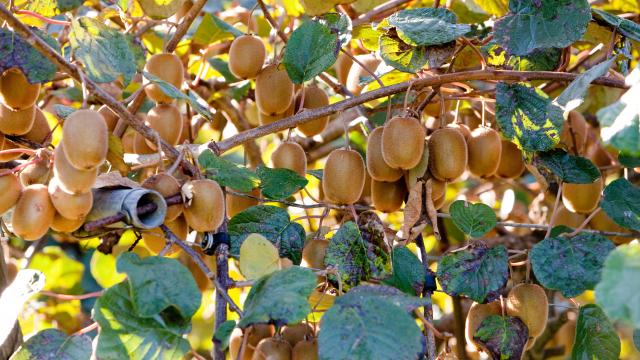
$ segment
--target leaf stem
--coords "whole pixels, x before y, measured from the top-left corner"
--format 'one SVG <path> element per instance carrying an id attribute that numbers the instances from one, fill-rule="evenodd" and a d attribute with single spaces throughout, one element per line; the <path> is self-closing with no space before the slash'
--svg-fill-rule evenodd
<path id="1" fill-rule="evenodd" d="M 34 17 L 47 23 L 56 25 L 69 26 L 71 25 L 71 22 L 62 20 L 58 20 L 46 17 L 38 13 L 28 10 L 16 10 L 15 13 L 19 15 L 24 15 Z"/>

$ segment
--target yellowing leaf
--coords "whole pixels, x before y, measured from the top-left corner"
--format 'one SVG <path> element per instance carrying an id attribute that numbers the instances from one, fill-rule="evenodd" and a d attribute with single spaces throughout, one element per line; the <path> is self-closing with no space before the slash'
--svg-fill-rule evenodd
<path id="1" fill-rule="evenodd" d="M 259 234 L 250 234 L 244 241 L 240 249 L 240 270 L 245 278 L 252 280 L 257 279 L 263 276 L 278 270 L 280 265 L 280 260 L 277 248 L 263 236 Z"/>
<path id="2" fill-rule="evenodd" d="M 333 305 L 335 300 L 335 296 L 333 295 L 316 290 L 314 290 L 310 296 L 308 300 L 310 305 L 314 312 L 323 312 L 329 309 Z"/>

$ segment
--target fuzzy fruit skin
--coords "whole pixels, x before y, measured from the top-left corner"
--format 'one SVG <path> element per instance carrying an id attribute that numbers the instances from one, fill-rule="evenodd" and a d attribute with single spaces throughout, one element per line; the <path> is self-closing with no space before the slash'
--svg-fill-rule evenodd
<path id="1" fill-rule="evenodd" d="M 287 72 L 283 69 L 279 69 L 277 65 L 273 64 L 263 68 L 256 78 L 255 83 L 255 92 L 256 104 L 261 112 L 271 116 L 284 113 L 291 105 L 294 94 L 294 85 L 288 76 Z"/>
<path id="2" fill-rule="evenodd" d="M 231 44 L 229 51 L 229 69 L 233 75 L 241 79 L 254 79 L 263 67 L 266 54 L 266 50 L 262 41 L 259 37 L 251 35 L 242 35 L 242 36 L 235 38 Z"/>
<path id="3" fill-rule="evenodd" d="M 319 360 L 318 345 L 317 337 L 313 339 L 300 341 L 294 347 L 292 351 L 292 360 Z"/>
<path id="4" fill-rule="evenodd" d="M 184 78 L 182 63 L 179 57 L 174 54 L 166 53 L 153 55 L 145 64 L 144 71 L 152 74 L 180 89 L 182 83 Z M 150 99 L 158 103 L 170 103 L 174 100 L 165 94 L 156 84 L 150 84 L 144 88 L 145 92 Z M 145 77 L 144 84 L 150 82 Z"/>
<path id="5" fill-rule="evenodd" d="M 372 179 L 378 181 L 384 181 L 391 182 L 399 180 L 403 176 L 403 172 L 399 169 L 392 168 L 385 162 L 382 147 L 382 138 L 384 127 L 377 127 L 368 136 L 366 152 L 366 162 L 367 170 Z"/>
<path id="6" fill-rule="evenodd" d="M 23 186 L 27 186 L 38 183 L 47 184 L 50 180 L 52 175 L 52 171 L 50 161 L 50 156 L 46 153 L 42 152 L 43 160 L 32 164 L 28 165 L 20 171 L 19 177 L 20 181 Z"/>
<path id="7" fill-rule="evenodd" d="M 394 182 L 380 182 L 373 179 L 371 183 L 372 205 L 379 211 L 387 213 L 398 211 L 401 207 L 407 192 L 405 181 L 402 179 Z"/>
<path id="8" fill-rule="evenodd" d="M 102 105 L 98 110 L 98 112 L 102 115 L 109 132 L 113 132 L 116 126 L 119 119 L 119 116 L 113 112 L 110 108 L 105 105 Z"/>
<path id="9" fill-rule="evenodd" d="M 291 358 L 292 347 L 287 341 L 274 337 L 266 338 L 260 341 L 256 347 L 251 360 L 290 360 Z"/>
<path id="10" fill-rule="evenodd" d="M 466 124 L 458 123 L 447 124 L 447 128 L 452 128 L 458 130 L 462 134 L 466 141 L 468 141 L 471 137 L 471 131 L 472 131 Z"/>
<path id="11" fill-rule="evenodd" d="M 353 60 L 345 54 L 341 52 L 338 56 L 336 61 L 333 67 L 336 73 L 336 77 L 339 83 L 344 86 L 347 86 L 347 81 L 350 70 L 353 64 Z"/>
<path id="12" fill-rule="evenodd" d="M 555 226 L 563 225 L 574 229 L 579 227 L 585 220 L 585 216 L 580 214 L 574 213 L 566 209 L 565 205 L 558 206 L 558 211 L 556 217 Z"/>
<path id="13" fill-rule="evenodd" d="M 468 157 L 467 144 L 462 134 L 458 130 L 450 128 L 443 128 L 435 131 L 431 136 L 428 143 L 429 147 L 429 168 L 433 176 L 441 181 L 451 182 L 463 174 L 468 162 Z"/>
<path id="14" fill-rule="evenodd" d="M 91 110 L 78 110 L 67 117 L 64 123 L 62 133 L 62 142 L 66 157 L 71 165 L 80 170 L 88 170 L 95 169 L 105 161 L 108 151 L 108 129 L 103 117 L 98 112 Z"/>
<path id="15" fill-rule="evenodd" d="M 77 194 L 68 194 L 60 187 L 58 178 L 53 178 L 49 183 L 48 190 L 51 201 L 58 214 L 67 219 L 74 220 L 83 219 L 91 210 L 93 203 L 93 193 L 89 191 L 85 193 Z"/>
<path id="16" fill-rule="evenodd" d="M 297 93 L 296 102 L 298 105 L 301 101 L 303 96 L 302 92 L 304 92 L 304 100 L 303 109 L 313 109 L 323 107 L 329 105 L 329 98 L 325 91 L 316 86 L 312 85 L 307 87 Z M 328 115 L 298 125 L 297 128 L 301 133 L 307 137 L 312 137 L 321 133 L 326 127 L 331 117 Z"/>
<path id="17" fill-rule="evenodd" d="M 69 219 L 64 217 L 56 212 L 50 226 L 52 230 L 59 232 L 66 233 L 70 233 L 78 229 L 82 226 L 84 222 L 84 218 L 74 219 Z"/>
<path id="18" fill-rule="evenodd" d="M 243 360 L 249 360 L 252 358 L 255 348 L 261 340 L 271 337 L 275 334 L 275 329 L 273 325 L 263 324 L 255 324 L 250 328 L 248 328 L 244 331 L 249 331 L 248 335 L 247 344 L 245 348 Z M 243 333 L 241 329 L 235 328 L 232 333 L 230 340 L 230 351 L 231 359 L 237 359 L 243 340 Z"/>
<path id="19" fill-rule="evenodd" d="M 189 203 L 185 205 L 183 213 L 190 227 L 199 232 L 212 231 L 218 228 L 223 222 L 225 209 L 224 199 L 224 195 L 221 188 L 218 183 L 212 180 L 205 179 L 203 180 L 195 180 L 187 182 L 183 188 L 192 193 L 193 196 Z"/>
<path id="20" fill-rule="evenodd" d="M 305 151 L 298 143 L 292 142 L 284 142 L 278 146 L 278 148 L 272 153 L 271 158 L 272 163 L 275 168 L 285 168 L 295 172 L 302 177 L 306 177 L 307 161 Z"/>
<path id="21" fill-rule="evenodd" d="M 467 143 L 468 149 L 468 167 L 472 174 L 484 178 L 494 175 L 498 168 L 500 161 L 502 149 L 502 141 L 498 132 L 490 128 L 484 127 L 480 127 L 472 130 L 471 137 Z"/>
<path id="22" fill-rule="evenodd" d="M 241 328 L 234 328 L 231 334 L 229 341 L 229 354 L 231 359 L 237 359 L 241 349 L 243 341 L 243 334 Z M 250 346 L 245 346 L 243 357 L 239 360 L 250 360 L 253 355 L 253 350 Z"/>
<path id="23" fill-rule="evenodd" d="M 59 181 L 60 187 L 65 191 L 73 194 L 84 193 L 90 191 L 97 177 L 98 169 L 88 170 L 79 170 L 72 166 L 66 157 L 62 144 L 59 144 L 54 153 L 54 175 Z"/>
<path id="24" fill-rule="evenodd" d="M 180 190 L 181 188 L 179 182 L 171 175 L 164 173 L 159 173 L 148 178 L 143 182 L 142 187 L 154 190 L 160 193 L 165 198 L 180 194 Z M 165 216 L 165 221 L 173 221 L 181 215 L 183 211 L 183 204 L 176 204 L 174 205 L 168 206 L 166 215 Z"/>
<path id="25" fill-rule="evenodd" d="M 314 334 L 314 330 L 312 326 L 305 322 L 300 323 L 291 325 L 285 325 L 281 330 L 281 334 L 282 338 L 286 341 L 293 347 L 298 343 L 302 341 L 306 338 L 311 338 Z"/>
<path id="26" fill-rule="evenodd" d="M 614 232 L 625 232 L 624 228 L 620 226 L 616 223 L 601 209 L 590 221 L 590 227 L 596 230 Z M 629 242 L 634 238 L 628 237 L 611 236 L 613 237 L 607 237 L 617 244 L 624 244 Z"/>
<path id="27" fill-rule="evenodd" d="M 19 236 L 26 240 L 36 240 L 45 235 L 52 223 L 55 215 L 55 209 L 49 197 L 48 191 L 46 186 L 41 184 L 34 184 L 23 189 L 15 206 L 11 221 L 13 227 L 13 231 Z"/>
<path id="28" fill-rule="evenodd" d="M 560 137 L 560 142 L 566 146 L 568 152 L 576 155 L 580 155 L 585 153 L 589 128 L 589 127 L 583 115 L 576 111 L 570 111 L 567 119 L 564 124 Z"/>
<path id="29" fill-rule="evenodd" d="M 441 210 L 444 205 L 446 201 L 446 196 L 441 196 L 441 197 L 435 200 L 433 200 L 434 208 L 436 210 Z"/>
<path id="30" fill-rule="evenodd" d="M 295 111 L 295 102 L 293 98 L 291 103 L 285 112 L 281 114 L 269 115 L 265 114 L 258 110 L 258 119 L 259 125 L 266 125 L 293 115 Z"/>
<path id="31" fill-rule="evenodd" d="M 0 103 L 0 132 L 7 135 L 23 135 L 28 133 L 32 128 L 35 121 L 35 106 L 25 108 L 18 110 L 14 110 Z"/>
<path id="32" fill-rule="evenodd" d="M 15 110 L 25 109 L 34 105 L 37 100 L 41 86 L 40 83 L 31 84 L 23 73 L 19 69 L 13 68 L 4 72 L 0 77 L 0 101 L 5 105 Z"/>
<path id="33" fill-rule="evenodd" d="M 4 136 L 4 134 L 0 133 L 0 151 L 3 150 L 18 148 L 18 145 Z M 0 162 L 7 162 L 18 158 L 22 155 L 19 153 L 7 153 L 9 154 L 0 155 Z"/>
<path id="34" fill-rule="evenodd" d="M 355 96 L 360 95 L 364 87 L 365 86 L 360 84 L 361 78 L 370 78 L 371 76 L 368 72 L 359 65 L 351 66 L 347 77 L 346 84 L 347 89 Z M 354 57 L 366 67 L 370 72 L 374 73 L 376 69 L 381 62 L 381 60 L 377 58 L 372 54 L 367 54 L 363 55 L 358 55 Z"/>
<path id="35" fill-rule="evenodd" d="M 360 197 L 364 188 L 365 178 L 365 166 L 361 155 L 354 150 L 340 149 L 332 151 L 327 158 L 324 170 L 322 185 L 324 196 L 331 202 L 337 204 L 354 204 Z"/>
<path id="36" fill-rule="evenodd" d="M 153 154 L 158 152 L 147 145 L 147 141 L 145 137 L 139 133 L 138 132 L 134 132 L 133 139 L 133 151 L 137 154 Z"/>
<path id="37" fill-rule="evenodd" d="M 381 144 L 384 161 L 392 168 L 408 170 L 416 166 L 421 160 L 425 144 L 426 130 L 417 119 L 409 117 L 393 117 L 383 128 Z"/>
<path id="38" fill-rule="evenodd" d="M 465 335 L 467 343 L 472 345 L 477 348 L 481 348 L 480 344 L 476 343 L 473 338 L 476 331 L 484 319 L 492 315 L 501 315 L 501 306 L 499 301 L 495 301 L 485 304 L 481 304 L 474 302 L 469 310 L 466 320 L 465 327 Z"/>
<path id="39" fill-rule="evenodd" d="M 600 199 L 600 195 L 603 187 L 603 183 L 602 178 L 598 178 L 596 181 L 590 184 L 580 184 L 562 183 L 562 199 L 563 203 L 568 210 L 575 213 L 584 214 L 590 213 L 597 208 Z"/>
<path id="40" fill-rule="evenodd" d="M 321 239 L 311 239 L 306 242 L 302 252 L 302 259 L 301 266 L 306 267 L 317 269 L 325 269 L 326 267 L 324 260 L 326 256 L 326 251 L 329 244 L 329 241 Z"/>
<path id="41" fill-rule="evenodd" d="M 48 137 L 51 130 L 50 126 L 43 111 L 36 107 L 35 108 L 35 113 L 33 126 L 29 132 L 23 135 L 23 137 L 36 143 L 43 144 Z"/>
<path id="42" fill-rule="evenodd" d="M 172 145 L 177 145 L 181 135 L 183 126 L 183 121 L 182 116 L 178 108 L 173 104 L 158 104 L 148 112 L 146 119 L 146 124 L 151 128 L 158 132 L 159 135 L 163 140 Z M 148 146 L 152 149 L 157 149 L 156 143 L 146 139 L 145 140 Z"/>
<path id="43" fill-rule="evenodd" d="M 152 253 L 156 254 L 160 253 L 166 244 L 166 239 L 163 231 L 159 228 L 155 228 L 148 231 L 142 232 L 142 239 L 147 247 Z M 186 221 L 183 216 L 181 216 L 172 221 L 165 220 L 165 224 L 178 239 L 185 240 L 189 232 L 189 228 Z M 181 249 L 178 244 L 174 244 L 167 253 L 167 255 L 178 253 Z"/>
<path id="44" fill-rule="evenodd" d="M 225 199 L 227 217 L 231 218 L 237 214 L 251 207 L 259 204 L 259 201 L 256 199 L 240 196 L 234 195 L 227 192 Z M 260 197 L 260 188 L 255 188 L 250 192 L 246 193 L 256 197 Z M 235 190 L 233 191 L 240 192 Z"/>
<path id="45" fill-rule="evenodd" d="M 435 203 L 442 198 L 444 198 L 446 193 L 446 183 L 438 180 L 434 178 L 431 179 L 432 193 L 432 201 Z"/>
<path id="46" fill-rule="evenodd" d="M 13 174 L 8 174 L 0 177 L 0 189 L 3 189 L 0 192 L 0 215 L 4 214 L 8 210 L 15 205 L 19 198 L 21 193 L 22 187 L 17 177 Z"/>
<path id="47" fill-rule="evenodd" d="M 538 285 L 534 284 L 518 284 L 510 290 L 506 303 L 506 311 L 509 316 L 515 316 L 520 318 L 525 324 L 529 330 L 529 338 L 535 338 L 540 336 L 546 327 L 548 316 L 548 300 L 544 289 Z"/>
<path id="48" fill-rule="evenodd" d="M 496 175 L 502 178 L 513 179 L 520 177 L 525 169 L 525 165 L 522 152 L 513 142 L 506 140 L 502 140 L 502 150 L 499 164 L 496 173 Z"/>

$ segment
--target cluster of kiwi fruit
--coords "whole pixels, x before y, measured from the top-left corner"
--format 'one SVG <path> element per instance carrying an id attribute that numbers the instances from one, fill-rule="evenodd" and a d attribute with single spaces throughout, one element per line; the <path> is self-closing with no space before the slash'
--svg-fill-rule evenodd
<path id="1" fill-rule="evenodd" d="M 315 328 L 305 321 L 301 323 L 283 326 L 276 334 L 276 329 L 273 325 L 267 324 L 255 324 L 243 330 L 239 328 L 234 329 L 229 340 L 229 351 L 231 359 L 252 360 L 314 360 L 318 359 L 318 345 Z M 242 353 L 242 357 L 238 356 Z"/>

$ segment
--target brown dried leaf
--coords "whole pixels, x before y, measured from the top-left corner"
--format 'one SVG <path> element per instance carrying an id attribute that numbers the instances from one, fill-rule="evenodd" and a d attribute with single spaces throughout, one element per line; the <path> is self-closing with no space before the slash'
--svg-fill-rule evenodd
<path id="1" fill-rule="evenodd" d="M 423 191 L 423 182 L 419 181 L 414 184 L 411 189 L 407 200 L 404 209 L 404 224 L 402 229 L 405 237 L 408 237 L 411 232 L 412 227 L 418 222 L 420 218 L 422 213 Z"/>

